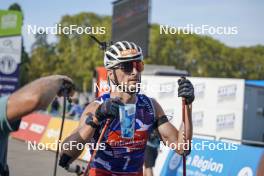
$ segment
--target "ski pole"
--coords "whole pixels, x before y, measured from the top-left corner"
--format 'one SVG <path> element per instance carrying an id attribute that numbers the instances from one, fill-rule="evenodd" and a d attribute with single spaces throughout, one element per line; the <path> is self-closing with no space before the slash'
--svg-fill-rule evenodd
<path id="1" fill-rule="evenodd" d="M 182 119 L 184 134 L 185 135 L 186 135 L 185 120 L 186 103 L 186 101 L 184 97 L 182 99 Z M 183 176 L 186 176 L 186 154 L 184 150 L 183 152 L 183 157 L 182 155 L 183 165 Z M 186 142 L 185 137 L 184 135 L 184 141 L 183 139 L 184 142 L 184 146 Z M 182 79 L 187 79 L 184 77 L 182 77 Z"/>
<path id="2" fill-rule="evenodd" d="M 97 146 L 98 145 L 100 144 L 103 137 L 105 133 L 107 128 L 109 127 L 110 123 L 110 119 L 107 119 L 106 123 L 105 124 L 101 133 L 97 142 Z M 94 150 L 89 161 L 88 161 L 86 169 L 84 173 L 84 176 L 88 176 L 88 172 L 90 168 L 90 165 L 93 160 L 94 159 L 97 152 L 97 150 Z"/>
<path id="3" fill-rule="evenodd" d="M 70 102 L 70 99 L 68 97 L 68 93 L 67 86 L 65 85 L 63 85 L 61 89 L 62 89 L 63 97 L 63 110 L 62 119 L 60 131 L 59 138 L 58 140 L 56 153 L 54 167 L 53 176 L 56 176 L 57 174 L 57 167 L 59 152 L 60 141 L 62 137 L 62 134 L 64 126 L 65 119 L 66 109 L 66 103 L 67 97 Z"/>
<path id="4" fill-rule="evenodd" d="M 186 135 L 185 120 L 185 98 L 182 98 L 182 121 L 184 129 L 184 135 Z M 186 176 L 186 157 L 185 152 L 184 150 L 182 158 L 183 162 L 183 176 Z M 186 142 L 184 137 L 184 144 L 185 146 L 185 142 Z"/>

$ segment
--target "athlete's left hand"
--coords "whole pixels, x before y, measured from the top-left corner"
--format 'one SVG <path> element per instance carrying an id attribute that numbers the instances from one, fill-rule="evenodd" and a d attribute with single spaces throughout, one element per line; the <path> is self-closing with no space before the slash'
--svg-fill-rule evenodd
<path id="1" fill-rule="evenodd" d="M 195 98 L 194 93 L 194 89 L 192 84 L 188 79 L 184 78 L 180 78 L 178 81 L 179 88 L 178 89 L 178 97 L 182 97 L 185 98 L 186 105 L 187 105 L 191 104 L 194 100 Z"/>

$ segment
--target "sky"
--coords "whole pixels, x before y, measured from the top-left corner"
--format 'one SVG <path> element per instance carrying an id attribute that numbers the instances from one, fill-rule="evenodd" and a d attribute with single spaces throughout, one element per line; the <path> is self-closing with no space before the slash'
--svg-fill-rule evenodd
<path id="1" fill-rule="evenodd" d="M 264 37 L 263 33 L 264 25 L 264 0 L 222 0 L 220 1 L 204 0 L 152 0 L 150 15 L 150 22 L 177 27 L 183 27 L 189 24 L 195 26 L 208 25 L 212 26 L 237 27 L 237 35 L 212 35 L 212 37 L 222 42 L 231 47 L 250 46 L 260 44 L 264 45 Z M 34 35 L 26 33 L 26 25 L 49 26 L 53 26 L 58 23 L 63 15 L 73 15 L 82 12 L 93 12 L 102 15 L 112 15 L 112 4 L 113 0 L 75 0 L 70 2 L 65 0 L 47 0 L 43 1 L 29 0 L 1 0 L 0 5 L 0 9 L 7 9 L 12 3 L 16 2 L 20 4 L 24 13 L 24 25 L 22 34 L 23 34 L 26 50 L 29 51 L 31 46 L 34 41 Z M 53 35 L 49 35 L 49 42 L 53 42 L 57 40 Z"/>

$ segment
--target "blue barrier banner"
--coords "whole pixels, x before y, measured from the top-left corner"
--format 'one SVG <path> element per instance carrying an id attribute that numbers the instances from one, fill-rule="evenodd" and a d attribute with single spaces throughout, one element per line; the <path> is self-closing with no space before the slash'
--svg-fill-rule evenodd
<path id="1" fill-rule="evenodd" d="M 198 139 L 194 139 L 193 142 L 191 155 L 187 156 L 186 164 L 187 168 L 187 176 L 253 176 L 257 175 L 257 171 L 260 167 L 261 164 L 264 165 L 264 163 L 261 163 L 261 159 L 264 155 L 264 148 L 248 146 L 216 141 L 210 140 Z M 174 151 L 170 151 L 165 162 L 162 170 L 160 175 L 165 176 L 182 176 L 182 157 L 175 152 Z"/>

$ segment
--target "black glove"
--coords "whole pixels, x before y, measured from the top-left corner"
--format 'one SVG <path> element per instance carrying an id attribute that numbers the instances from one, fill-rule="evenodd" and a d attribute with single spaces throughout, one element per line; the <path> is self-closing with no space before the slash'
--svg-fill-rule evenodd
<path id="1" fill-rule="evenodd" d="M 185 98 L 186 105 L 188 105 L 192 103 L 193 102 L 195 98 L 194 93 L 194 89 L 192 84 L 189 80 L 185 78 L 182 78 L 178 80 L 178 86 L 179 84 L 178 93 L 178 97 L 182 97 Z"/>
<path id="2" fill-rule="evenodd" d="M 124 105 L 119 98 L 114 98 L 116 99 L 111 98 L 109 99 L 108 99 L 98 107 L 95 113 L 95 115 L 99 122 L 103 121 L 103 120 L 108 118 L 113 119 L 119 117 L 119 105 Z"/>

